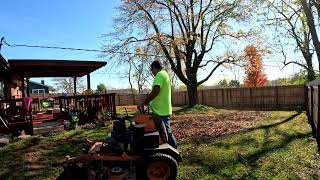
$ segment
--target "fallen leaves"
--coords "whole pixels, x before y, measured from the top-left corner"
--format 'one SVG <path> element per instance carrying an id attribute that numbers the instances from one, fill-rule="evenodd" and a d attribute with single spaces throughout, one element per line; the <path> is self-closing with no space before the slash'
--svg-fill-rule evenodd
<path id="1" fill-rule="evenodd" d="M 175 136 L 178 140 L 190 137 L 197 138 L 207 138 L 216 137 L 227 134 L 236 133 L 240 131 L 244 127 L 250 127 L 254 125 L 256 121 L 262 120 L 268 116 L 268 112 L 243 111 L 224 111 L 223 114 L 210 115 L 200 114 L 196 114 L 172 115 L 172 124 L 171 126 L 173 130 Z"/>

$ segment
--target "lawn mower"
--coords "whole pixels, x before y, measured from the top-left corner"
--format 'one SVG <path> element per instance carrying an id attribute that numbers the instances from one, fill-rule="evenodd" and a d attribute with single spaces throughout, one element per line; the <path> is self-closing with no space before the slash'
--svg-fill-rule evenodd
<path id="1" fill-rule="evenodd" d="M 111 135 L 107 136 L 103 142 L 93 142 L 89 140 L 85 143 L 84 150 L 85 154 L 75 157 L 66 156 L 64 160 L 57 165 L 63 166 L 64 170 L 57 179 L 59 180 L 66 179 L 84 179 L 93 180 L 97 179 L 118 180 L 172 180 L 176 179 L 178 169 L 178 165 L 182 160 L 181 153 L 168 144 L 168 138 L 164 123 L 158 116 L 140 110 L 134 115 L 118 116 L 113 123 L 113 127 Z"/>

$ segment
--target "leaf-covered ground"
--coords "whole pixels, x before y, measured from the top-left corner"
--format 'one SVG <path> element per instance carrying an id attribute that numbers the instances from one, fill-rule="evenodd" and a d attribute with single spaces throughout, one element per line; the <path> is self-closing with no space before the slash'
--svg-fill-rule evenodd
<path id="1" fill-rule="evenodd" d="M 187 138 L 194 137 L 197 139 L 208 139 L 220 136 L 238 132 L 243 128 L 253 127 L 256 123 L 256 122 L 264 119 L 268 117 L 268 113 L 262 112 L 252 112 L 246 111 L 242 112 L 232 111 L 213 111 L 212 109 L 211 114 L 192 114 L 174 115 L 172 118 L 172 128 L 176 135 L 177 139 L 181 140 Z"/>
<path id="2" fill-rule="evenodd" d="M 320 179 L 320 158 L 316 148 L 316 143 L 311 134 L 311 130 L 307 122 L 305 114 L 294 112 L 260 112 L 238 111 L 220 110 L 201 106 L 191 109 L 175 108 L 175 112 L 172 118 L 172 126 L 178 141 L 178 148 L 182 151 L 183 161 L 179 166 L 178 179 L 301 179 Z M 96 140 L 103 140 L 110 131 L 111 126 L 102 128 L 90 129 L 80 129 L 59 134 L 46 136 L 36 136 L 23 140 L 15 140 L 7 146 L 0 148 L 0 179 L 53 179 L 61 173 L 62 168 L 53 167 L 52 164 L 62 159 L 65 155 L 72 154 L 76 155 L 81 153 L 82 144 L 87 137 Z M 134 112 L 133 106 L 129 112 Z M 124 111 L 120 107 L 119 111 Z"/>

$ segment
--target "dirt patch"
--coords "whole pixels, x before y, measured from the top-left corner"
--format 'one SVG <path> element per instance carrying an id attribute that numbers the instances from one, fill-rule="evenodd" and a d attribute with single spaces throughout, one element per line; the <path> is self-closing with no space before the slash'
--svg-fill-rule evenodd
<path id="1" fill-rule="evenodd" d="M 191 137 L 196 137 L 200 139 L 207 138 L 217 137 L 222 135 L 234 133 L 239 132 L 242 128 L 247 127 L 245 128 L 254 126 L 257 121 L 264 119 L 270 114 L 267 112 L 243 111 L 226 111 L 221 114 L 210 115 L 200 114 L 196 114 L 172 115 L 172 128 L 175 135 L 178 140 Z"/>

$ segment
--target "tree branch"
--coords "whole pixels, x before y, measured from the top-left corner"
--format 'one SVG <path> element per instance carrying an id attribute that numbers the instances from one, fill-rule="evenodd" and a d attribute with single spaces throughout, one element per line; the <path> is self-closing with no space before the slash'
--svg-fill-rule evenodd
<path id="1" fill-rule="evenodd" d="M 167 49 L 163 43 L 161 39 L 158 38 L 157 42 L 158 42 L 162 49 L 164 53 L 168 59 L 171 65 L 172 70 L 176 73 L 179 78 L 183 83 L 187 83 L 187 78 L 185 77 L 184 76 L 181 70 L 181 69 L 177 68 Z M 141 9 L 146 14 L 155 31 L 159 36 L 161 33 L 157 25 L 151 15 L 144 7 L 137 3 L 136 4 L 140 10 Z"/>
<path id="2" fill-rule="evenodd" d="M 187 29 L 184 30 L 183 27 L 186 28 L 186 27 L 182 25 L 181 20 L 179 16 L 176 12 L 174 8 L 173 11 L 170 6 L 164 3 L 157 1 L 155 1 L 157 4 L 162 5 L 166 7 L 167 7 L 167 8 L 170 12 L 174 14 L 175 18 L 177 21 L 182 34 L 183 39 L 186 41 L 186 31 Z"/>
<path id="3" fill-rule="evenodd" d="M 200 68 L 204 67 L 208 65 L 208 63 L 212 62 L 216 62 L 214 60 L 210 60 L 208 61 L 204 64 L 203 65 L 199 65 L 199 69 Z"/>

